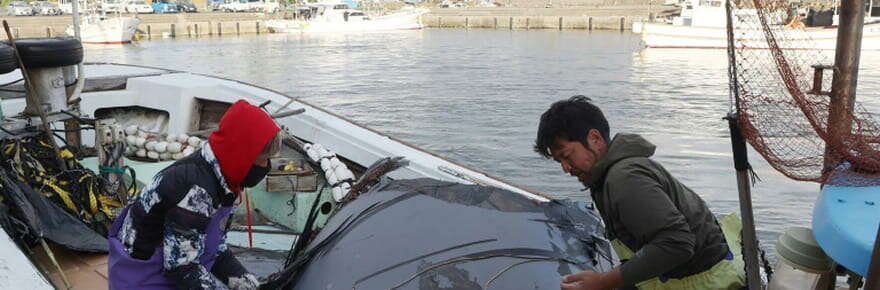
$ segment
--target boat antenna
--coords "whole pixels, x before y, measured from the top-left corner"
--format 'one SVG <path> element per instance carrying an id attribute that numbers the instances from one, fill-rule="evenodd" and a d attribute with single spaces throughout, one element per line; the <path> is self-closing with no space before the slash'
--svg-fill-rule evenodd
<path id="1" fill-rule="evenodd" d="M 79 0 L 67 0 L 72 2 L 71 3 L 72 11 L 73 23 L 74 37 L 81 40 L 81 36 L 80 27 L 81 24 L 78 4 Z"/>

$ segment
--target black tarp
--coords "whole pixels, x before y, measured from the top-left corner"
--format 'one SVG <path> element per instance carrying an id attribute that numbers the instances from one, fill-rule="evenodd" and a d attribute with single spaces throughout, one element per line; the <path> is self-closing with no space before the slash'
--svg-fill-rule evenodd
<path id="1" fill-rule="evenodd" d="M 33 190 L 30 186 L 11 176 L 5 171 L 0 171 L 1 193 L 5 198 L 11 216 L 27 225 L 30 235 L 36 238 L 43 237 L 66 248 L 79 251 L 101 253 L 105 253 L 109 250 L 106 238 L 100 235 L 86 225 L 79 219 L 45 197 Z"/>
<path id="2" fill-rule="evenodd" d="M 538 202 L 506 190 L 476 185 L 465 185 L 428 179 L 394 181 L 375 186 L 372 190 L 346 205 L 335 214 L 302 254 L 296 275 L 290 285 L 291 289 L 391 289 L 397 286 L 401 289 L 498 289 L 559 289 L 562 276 L 585 269 L 606 271 L 612 268 L 611 249 L 604 236 L 600 221 L 585 202 L 560 201 Z"/>

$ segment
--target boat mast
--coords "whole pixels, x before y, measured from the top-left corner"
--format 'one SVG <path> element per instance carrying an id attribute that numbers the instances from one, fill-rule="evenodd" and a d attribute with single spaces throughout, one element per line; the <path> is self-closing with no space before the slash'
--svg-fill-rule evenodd
<path id="1" fill-rule="evenodd" d="M 80 39 L 81 39 L 80 26 L 80 17 L 79 13 L 78 0 L 70 0 L 71 2 L 72 8 L 73 26 L 74 34 L 75 38 Z"/>

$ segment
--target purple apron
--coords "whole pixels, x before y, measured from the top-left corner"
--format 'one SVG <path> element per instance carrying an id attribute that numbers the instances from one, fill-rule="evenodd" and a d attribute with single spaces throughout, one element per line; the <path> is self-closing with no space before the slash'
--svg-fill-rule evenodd
<path id="1" fill-rule="evenodd" d="M 109 289 L 134 289 L 157 290 L 175 289 L 175 284 L 163 275 L 163 254 L 162 247 L 157 248 L 149 260 L 143 260 L 131 258 L 118 236 L 119 231 L 130 207 L 126 207 L 112 225 L 108 236 L 109 246 L 108 271 L 109 275 Z M 221 226 L 223 219 L 231 213 L 233 206 L 221 207 L 211 219 L 206 230 L 206 236 L 203 255 L 199 259 L 200 263 L 210 272 L 215 260 L 220 240 L 223 233 Z"/>

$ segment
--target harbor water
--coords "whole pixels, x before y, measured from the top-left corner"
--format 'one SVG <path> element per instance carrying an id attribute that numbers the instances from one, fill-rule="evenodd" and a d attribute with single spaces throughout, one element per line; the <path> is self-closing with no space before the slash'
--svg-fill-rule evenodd
<path id="1" fill-rule="evenodd" d="M 716 214 L 738 212 L 737 189 L 727 125 L 721 118 L 730 110 L 726 50 L 642 50 L 638 35 L 620 32 L 536 30 L 430 29 L 395 33 L 336 35 L 257 35 L 237 37 L 193 38 L 148 41 L 124 46 L 86 46 L 86 61 L 145 65 L 215 75 L 274 89 L 327 109 L 376 130 L 499 177 L 558 198 L 587 199 L 590 195 L 574 177 L 564 175 L 559 165 L 532 152 L 539 115 L 553 102 L 579 93 L 590 97 L 605 111 L 613 132 L 639 133 L 658 146 L 655 158 L 676 176 L 703 197 Z M 818 193 L 819 184 L 791 181 L 775 171 L 752 150 L 749 158 L 761 180 L 752 188 L 758 232 L 763 248 L 770 250 L 779 234 L 791 226 L 809 226 L 813 205 Z M 880 109 L 880 52 L 865 52 L 862 56 L 858 99 L 872 112 Z"/>

